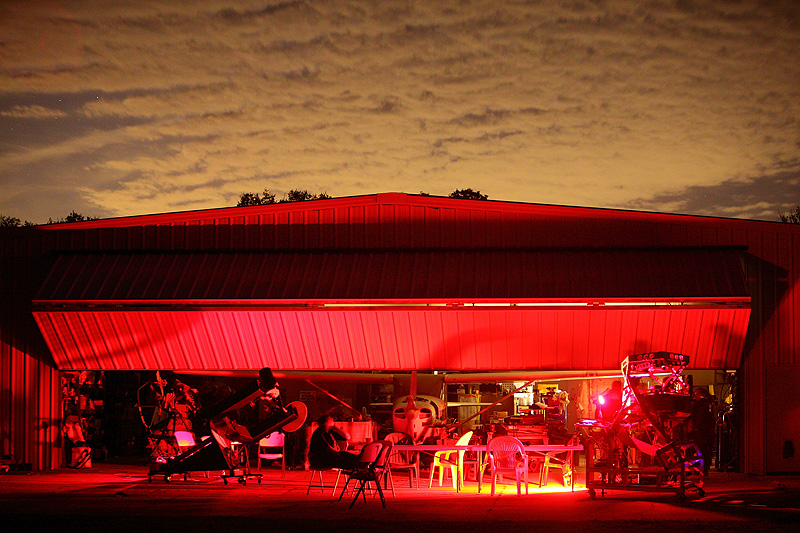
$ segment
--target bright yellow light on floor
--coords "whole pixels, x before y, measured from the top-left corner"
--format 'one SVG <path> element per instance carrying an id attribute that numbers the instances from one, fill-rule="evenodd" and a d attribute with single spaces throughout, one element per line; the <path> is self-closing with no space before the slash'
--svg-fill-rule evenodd
<path id="1" fill-rule="evenodd" d="M 551 483 L 544 487 L 540 488 L 534 483 L 529 483 L 528 495 L 540 494 L 581 492 L 587 490 L 583 484 L 576 484 L 574 490 L 570 487 L 566 487 L 557 483 Z M 495 490 L 495 495 L 517 495 L 517 490 L 515 482 L 509 483 L 497 483 Z M 471 482 L 461 488 L 460 493 L 465 494 L 478 494 L 478 484 Z M 440 488 L 435 485 L 428 491 L 443 492 L 455 494 L 457 491 L 450 486 L 444 486 Z M 481 495 L 491 495 L 491 482 L 483 483 L 481 489 Z M 522 495 L 525 496 L 524 482 L 521 487 Z"/>

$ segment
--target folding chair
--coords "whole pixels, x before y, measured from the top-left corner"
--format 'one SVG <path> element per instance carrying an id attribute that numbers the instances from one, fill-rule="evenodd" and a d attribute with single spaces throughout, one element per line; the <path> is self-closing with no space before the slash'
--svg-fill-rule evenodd
<path id="1" fill-rule="evenodd" d="M 351 471 L 347 472 L 348 478 L 343 488 L 339 498 L 341 500 L 348 487 L 350 480 L 354 479 L 361 482 L 359 487 L 351 503 L 349 508 L 352 508 L 359 496 L 362 495 L 366 503 L 366 490 L 372 481 L 380 497 L 383 507 L 387 507 L 384 495 L 380 485 L 380 482 L 388 463 L 388 459 L 391 452 L 392 443 L 387 441 L 375 441 L 369 443 L 363 448 L 358 460 L 356 467 Z"/>
<path id="2" fill-rule="evenodd" d="M 281 459 L 282 463 L 281 477 L 285 479 L 285 469 L 286 465 L 285 456 L 285 435 L 279 431 L 275 431 L 260 440 L 258 446 L 258 471 L 261 472 L 261 459 L 274 460 Z"/>

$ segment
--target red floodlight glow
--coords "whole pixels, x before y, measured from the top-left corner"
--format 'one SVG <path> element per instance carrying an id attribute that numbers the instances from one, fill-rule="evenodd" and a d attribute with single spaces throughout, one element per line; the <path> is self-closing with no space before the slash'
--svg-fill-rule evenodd
<path id="1" fill-rule="evenodd" d="M 603 395 L 601 394 L 597 396 L 597 401 L 599 405 L 604 405 L 605 403 L 605 399 Z"/>

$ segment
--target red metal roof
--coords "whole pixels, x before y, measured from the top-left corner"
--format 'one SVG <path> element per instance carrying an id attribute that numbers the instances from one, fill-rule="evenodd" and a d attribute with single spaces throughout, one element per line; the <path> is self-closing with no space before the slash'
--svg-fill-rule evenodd
<path id="1" fill-rule="evenodd" d="M 719 301 L 750 302 L 737 250 L 702 248 L 659 250 L 427 250 L 405 251 L 129 253 L 61 253 L 35 300 L 38 305 L 72 302 L 119 303 L 129 302 L 158 304 L 217 302 L 249 303 L 378 302 L 508 302 Z"/>

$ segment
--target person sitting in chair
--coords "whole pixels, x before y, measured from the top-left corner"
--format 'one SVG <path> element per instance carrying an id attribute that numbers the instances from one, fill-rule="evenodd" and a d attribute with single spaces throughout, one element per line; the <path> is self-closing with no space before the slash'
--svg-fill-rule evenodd
<path id="1" fill-rule="evenodd" d="M 311 436 L 308 455 L 309 463 L 313 469 L 338 468 L 349 470 L 356 466 L 358 459 L 358 455 L 344 451 L 339 450 L 337 440 L 345 441 L 349 439 L 349 435 L 341 430 L 335 427 L 333 418 L 329 415 L 323 415 L 317 421 L 318 427 Z"/>

